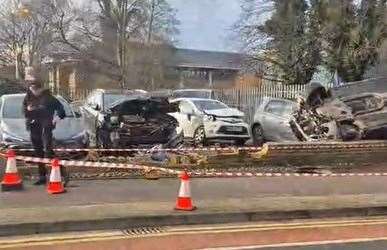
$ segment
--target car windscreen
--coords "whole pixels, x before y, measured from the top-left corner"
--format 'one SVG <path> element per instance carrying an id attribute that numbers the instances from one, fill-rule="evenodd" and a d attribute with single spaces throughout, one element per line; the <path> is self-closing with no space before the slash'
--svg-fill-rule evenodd
<path id="1" fill-rule="evenodd" d="M 23 107 L 22 103 L 23 103 L 24 96 L 16 96 L 14 97 L 10 97 L 4 100 L 3 105 L 3 112 L 2 114 L 3 118 L 8 119 L 24 119 L 25 117 L 23 113 Z M 70 106 L 65 101 L 61 100 L 60 101 L 64 108 L 66 115 L 66 117 L 73 117 L 73 113 Z"/>
<path id="2" fill-rule="evenodd" d="M 25 117 L 23 113 L 23 109 L 22 105 L 24 97 L 25 96 L 14 96 L 16 97 L 12 97 L 6 98 L 3 102 L 3 107 L 2 114 L 3 118 L 10 119 L 22 119 Z"/>
<path id="3" fill-rule="evenodd" d="M 112 104 L 117 102 L 118 101 L 129 98 L 128 97 L 128 95 L 122 94 L 105 94 L 104 97 L 104 106 L 107 108 L 111 107 Z"/>
<path id="4" fill-rule="evenodd" d="M 65 111 L 66 117 L 74 117 L 73 111 L 70 105 L 65 101 L 61 99 L 58 99 L 61 103 L 63 106 Z"/>
<path id="5" fill-rule="evenodd" d="M 296 108 L 296 104 L 294 103 L 289 102 L 280 100 L 273 100 L 269 102 L 265 109 L 266 112 L 274 114 L 280 116 L 285 117 L 289 116 L 293 113 Z"/>
<path id="6" fill-rule="evenodd" d="M 209 91 L 177 91 L 173 93 L 173 97 L 176 98 L 201 98 L 210 99 L 211 97 L 211 92 Z"/>
<path id="7" fill-rule="evenodd" d="M 193 101 L 194 104 L 200 111 L 209 110 L 226 109 L 230 108 L 228 106 L 220 102 L 208 100 L 197 100 Z"/>

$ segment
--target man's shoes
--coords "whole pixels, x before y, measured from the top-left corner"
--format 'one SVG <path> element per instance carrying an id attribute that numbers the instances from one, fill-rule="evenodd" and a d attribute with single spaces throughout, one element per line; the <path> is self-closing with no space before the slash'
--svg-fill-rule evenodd
<path id="1" fill-rule="evenodd" d="M 34 185 L 46 185 L 47 181 L 47 178 L 45 177 L 39 177 L 39 178 L 35 183 L 34 181 Z"/>
<path id="2" fill-rule="evenodd" d="M 63 186 L 66 187 L 67 187 L 68 183 L 69 183 L 70 179 L 69 175 L 65 175 L 63 178 Z"/>

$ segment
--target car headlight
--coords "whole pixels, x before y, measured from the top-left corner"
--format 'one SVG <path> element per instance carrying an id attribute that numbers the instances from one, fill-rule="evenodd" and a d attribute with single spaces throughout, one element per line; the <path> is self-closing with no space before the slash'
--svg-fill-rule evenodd
<path id="1" fill-rule="evenodd" d="M 212 115 L 206 115 L 205 118 L 207 121 L 216 121 L 216 117 Z"/>
<path id="2" fill-rule="evenodd" d="M 2 133 L 3 141 L 8 142 L 27 142 L 26 140 L 19 137 L 8 132 L 4 131 Z"/>

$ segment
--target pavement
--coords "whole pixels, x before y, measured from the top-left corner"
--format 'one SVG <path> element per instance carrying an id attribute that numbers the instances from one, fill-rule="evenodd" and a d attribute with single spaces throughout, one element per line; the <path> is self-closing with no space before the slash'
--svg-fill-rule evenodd
<path id="1" fill-rule="evenodd" d="M 25 183 L 25 190 L 18 192 L 0 192 L 0 236 L 58 232 L 115 229 L 126 229 L 136 227 L 150 227 L 170 225 L 178 225 L 265 221 L 356 216 L 372 216 L 387 215 L 387 186 L 386 177 L 380 176 L 371 176 L 353 177 L 267 177 L 257 178 L 195 179 L 191 180 L 192 198 L 198 209 L 192 212 L 174 211 L 174 207 L 180 183 L 178 179 L 164 179 L 153 181 L 134 179 L 126 180 L 92 181 L 73 181 L 67 189 L 67 193 L 58 195 L 48 195 L 44 187 L 34 187 L 29 183 Z"/>

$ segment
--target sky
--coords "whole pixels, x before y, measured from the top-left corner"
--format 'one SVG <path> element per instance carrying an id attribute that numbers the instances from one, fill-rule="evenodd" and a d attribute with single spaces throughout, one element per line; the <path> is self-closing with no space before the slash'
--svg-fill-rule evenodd
<path id="1" fill-rule="evenodd" d="M 177 47 L 189 48 L 203 50 L 232 51 L 237 50 L 236 42 L 233 38 L 231 30 L 232 26 L 238 19 L 241 11 L 240 4 L 240 0 L 168 0 L 172 7 L 178 10 L 177 16 L 181 23 L 179 28 L 181 33 L 178 37 L 179 42 Z"/>
<path id="2" fill-rule="evenodd" d="M 167 0 L 173 8 L 177 9 L 177 17 L 182 24 L 179 26 L 180 34 L 177 38 L 178 42 L 176 47 L 204 50 L 229 51 L 236 51 L 238 42 L 233 39 L 232 26 L 238 19 L 241 11 L 240 4 L 240 0 Z M 81 4 L 89 0 L 71 0 L 77 4 Z"/>

